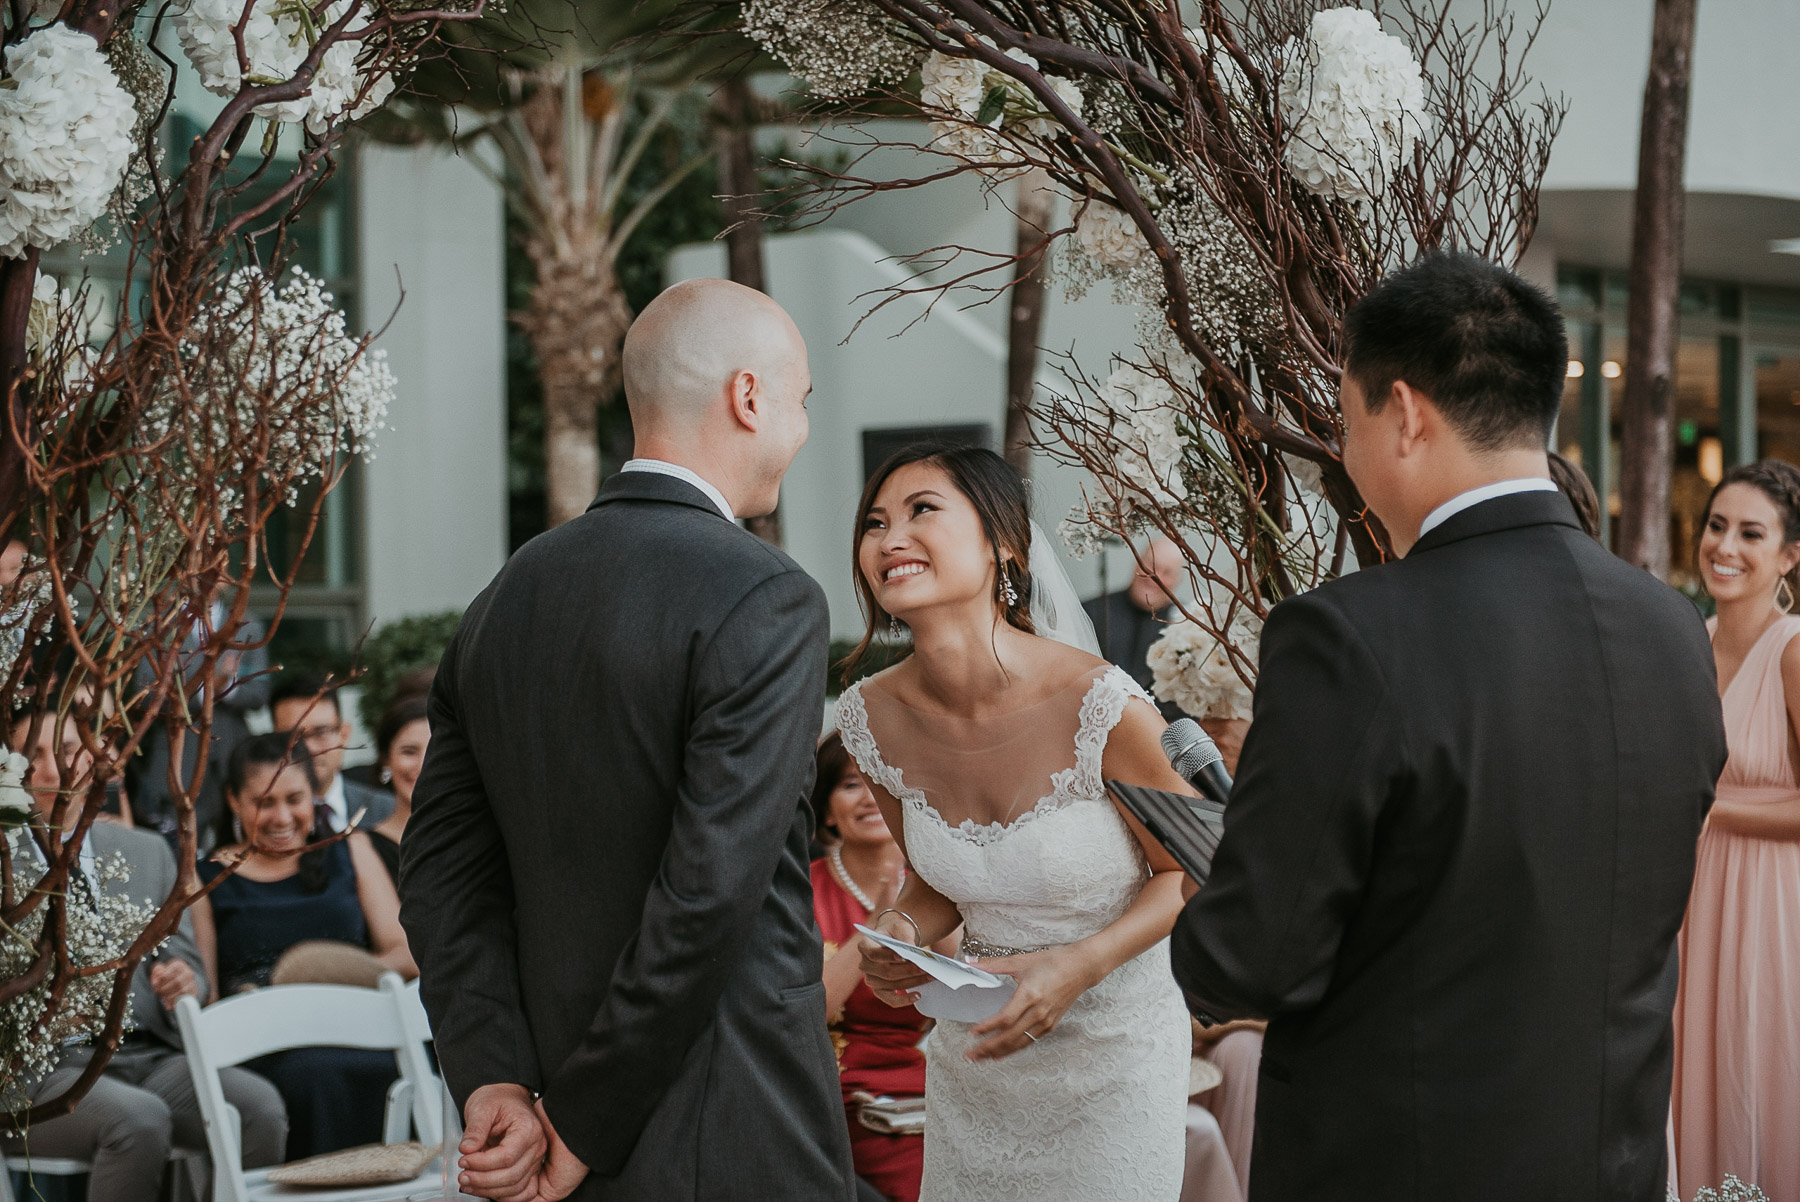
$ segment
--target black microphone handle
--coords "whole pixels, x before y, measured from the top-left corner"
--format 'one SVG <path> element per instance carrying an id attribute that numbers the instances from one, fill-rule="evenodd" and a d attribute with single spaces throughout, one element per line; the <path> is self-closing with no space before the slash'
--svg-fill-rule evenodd
<path id="1" fill-rule="evenodd" d="M 1228 803 L 1233 785 L 1232 779 L 1221 762 L 1215 760 L 1199 770 L 1189 781 L 1208 799 L 1222 806 Z"/>

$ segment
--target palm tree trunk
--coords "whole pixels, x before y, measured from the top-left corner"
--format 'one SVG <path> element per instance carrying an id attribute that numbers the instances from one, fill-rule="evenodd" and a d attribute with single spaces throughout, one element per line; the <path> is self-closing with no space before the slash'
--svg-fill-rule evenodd
<path id="1" fill-rule="evenodd" d="M 746 80 L 740 74 L 724 82 L 715 97 L 715 113 L 718 174 L 725 227 L 729 278 L 735 282 L 766 293 L 762 220 L 757 208 L 759 187 L 754 139 L 755 121 L 754 100 Z M 769 543 L 780 547 L 782 540 L 780 508 L 769 514 L 746 519 L 746 528 Z"/>
<path id="2" fill-rule="evenodd" d="M 1028 474 L 1031 438 L 1030 409 L 1034 396 L 1049 264 L 1042 249 L 1052 217 L 1053 195 L 1046 172 L 1036 169 L 1018 178 L 1014 210 L 1018 277 L 1011 291 L 1008 327 L 1007 402 L 1002 451 L 1008 463 L 1023 475 Z"/>
<path id="3" fill-rule="evenodd" d="M 619 388 L 622 343 L 633 316 L 607 258 L 605 241 L 591 229 L 566 230 L 562 252 L 535 239 L 529 249 L 538 270 L 528 309 L 514 318 L 530 339 L 537 357 L 545 412 L 546 519 L 551 528 L 582 514 L 598 491 L 601 474 L 596 412 Z"/>
<path id="4" fill-rule="evenodd" d="M 1664 578 L 1670 567 L 1669 511 L 1673 455 L 1675 363 L 1679 337 L 1678 306 L 1685 206 L 1683 176 L 1697 0 L 1655 0 L 1651 59 L 1643 104 L 1629 289 L 1621 464 L 1620 556 Z"/>

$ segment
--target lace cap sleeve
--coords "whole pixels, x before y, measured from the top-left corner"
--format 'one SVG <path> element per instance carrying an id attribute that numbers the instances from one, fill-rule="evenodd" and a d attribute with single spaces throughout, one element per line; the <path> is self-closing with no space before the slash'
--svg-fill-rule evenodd
<path id="1" fill-rule="evenodd" d="M 834 713 L 835 724 L 846 749 L 856 762 L 861 772 L 897 799 L 905 799 L 909 794 L 900 773 L 884 761 L 869 727 L 867 711 L 862 694 L 862 682 L 858 681 L 845 688 L 836 702 Z"/>
<path id="2" fill-rule="evenodd" d="M 1115 666 L 1106 670 L 1096 679 L 1082 705 L 1079 727 L 1076 739 L 1077 770 L 1089 796 L 1103 796 L 1102 764 L 1108 737 L 1121 719 L 1129 702 L 1135 698 L 1146 702 L 1155 708 L 1156 702 L 1127 672 Z"/>

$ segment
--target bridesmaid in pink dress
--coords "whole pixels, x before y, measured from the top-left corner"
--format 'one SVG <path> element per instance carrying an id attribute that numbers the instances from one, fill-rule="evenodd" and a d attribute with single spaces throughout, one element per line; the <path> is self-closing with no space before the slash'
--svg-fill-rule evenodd
<path id="1" fill-rule="evenodd" d="M 1701 574 L 1717 605 L 1713 639 L 1730 754 L 1698 846 L 1695 882 L 1680 941 L 1681 981 L 1674 1014 L 1675 1048 L 1672 1112 L 1680 1195 L 1684 1199 L 1732 1174 L 1763 1189 L 1773 1202 L 1800 1202 L 1800 782 L 1795 732 L 1800 729 L 1800 618 L 1793 614 L 1792 577 L 1800 556 L 1800 471 L 1784 462 L 1765 460 L 1727 473 L 1709 503 L 1698 556 Z"/>

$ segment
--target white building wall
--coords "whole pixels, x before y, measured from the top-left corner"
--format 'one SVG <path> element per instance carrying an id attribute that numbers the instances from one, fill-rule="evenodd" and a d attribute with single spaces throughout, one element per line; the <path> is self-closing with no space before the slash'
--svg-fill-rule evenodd
<path id="1" fill-rule="evenodd" d="M 397 380 L 398 395 L 365 477 L 365 561 L 368 617 L 376 624 L 402 616 L 465 607 L 498 569 L 506 554 L 503 201 L 493 185 L 466 161 L 435 148 L 362 147 L 357 160 L 358 272 L 362 316 L 372 329 L 390 322 L 379 340 Z"/>

